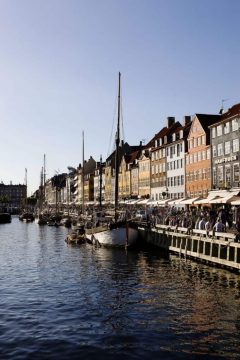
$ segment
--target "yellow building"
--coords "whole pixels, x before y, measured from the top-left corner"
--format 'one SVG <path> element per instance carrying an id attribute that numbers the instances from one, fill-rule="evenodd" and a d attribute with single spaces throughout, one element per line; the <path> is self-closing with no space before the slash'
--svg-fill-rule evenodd
<path id="1" fill-rule="evenodd" d="M 139 190 L 138 188 L 139 193 L 139 197 L 145 198 L 149 198 L 151 190 L 150 185 L 150 155 L 148 150 L 143 150 L 141 156 L 139 157 L 138 164 L 138 172 Z"/>

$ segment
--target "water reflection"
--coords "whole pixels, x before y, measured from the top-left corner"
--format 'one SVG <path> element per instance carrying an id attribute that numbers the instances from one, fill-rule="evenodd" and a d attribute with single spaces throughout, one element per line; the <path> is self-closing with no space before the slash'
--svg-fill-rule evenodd
<path id="1" fill-rule="evenodd" d="M 87 244 L 73 247 L 68 246 L 64 241 L 68 230 L 64 228 L 40 227 L 36 223 L 24 224 L 15 219 L 11 224 L 0 228 L 0 332 L 0 349 L 4 359 L 37 359 L 96 358 L 102 355 L 106 359 L 122 359 L 124 355 L 127 359 L 192 358 L 238 358 L 239 329 L 240 283 L 239 276 L 221 269 L 215 269 L 173 256 L 169 256 L 157 250 L 126 251 L 100 248 L 96 249 Z"/>

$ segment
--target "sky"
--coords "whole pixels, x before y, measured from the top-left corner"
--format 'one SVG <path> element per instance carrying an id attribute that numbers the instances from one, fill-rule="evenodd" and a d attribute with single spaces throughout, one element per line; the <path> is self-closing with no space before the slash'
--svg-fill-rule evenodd
<path id="1" fill-rule="evenodd" d="M 240 74 L 240 30 L 239 25 L 240 1 L 235 0 L 22 0 L 0 0 L 0 180 L 6 184 L 22 184 L 25 180 L 25 167 L 27 172 L 28 196 L 40 186 L 40 174 L 45 153 L 47 178 L 68 171 L 68 166 L 77 167 L 82 161 L 82 132 L 84 131 L 84 154 L 86 160 L 91 156 L 98 162 L 101 154 L 104 161 L 113 148 L 113 131 L 116 112 L 118 71 L 122 73 L 122 115 L 124 140 L 131 145 L 138 145 L 141 140 L 146 143 L 165 125 L 167 116 L 175 116 L 176 120 L 182 122 L 184 116 L 198 113 L 217 114 L 223 104 L 225 109 L 240 102 L 239 84 Z"/>

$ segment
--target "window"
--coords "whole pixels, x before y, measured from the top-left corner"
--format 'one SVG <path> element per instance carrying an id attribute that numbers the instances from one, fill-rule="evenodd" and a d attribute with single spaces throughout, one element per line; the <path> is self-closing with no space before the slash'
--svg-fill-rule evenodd
<path id="1" fill-rule="evenodd" d="M 231 183 L 231 168 L 229 165 L 225 167 L 225 185 L 228 187 L 230 187 Z"/>
<path id="2" fill-rule="evenodd" d="M 193 147 L 195 148 L 197 145 L 197 138 L 194 138 L 193 141 Z"/>
<path id="3" fill-rule="evenodd" d="M 194 163 L 197 163 L 197 152 L 195 152 L 194 155 Z"/>
<path id="4" fill-rule="evenodd" d="M 205 145 L 205 135 L 202 135 L 202 145 Z"/>
<path id="5" fill-rule="evenodd" d="M 216 136 L 216 129 L 214 126 L 212 129 L 212 138 L 215 138 Z"/>
<path id="6" fill-rule="evenodd" d="M 201 152 L 199 150 L 198 155 L 198 161 L 201 161 Z"/>
<path id="7" fill-rule="evenodd" d="M 207 160 L 211 159 L 210 158 L 210 149 L 207 149 Z"/>
<path id="8" fill-rule="evenodd" d="M 239 150 L 239 139 L 237 138 L 238 139 L 234 139 L 233 142 L 233 152 L 238 152 Z"/>
<path id="9" fill-rule="evenodd" d="M 189 163 L 192 164 L 193 162 L 193 156 L 191 154 L 189 158 Z"/>
<path id="10" fill-rule="evenodd" d="M 189 156 L 187 154 L 186 159 L 186 165 L 190 164 L 189 163 Z"/>
<path id="11" fill-rule="evenodd" d="M 212 148 L 213 153 L 213 157 L 216 157 L 217 156 L 217 152 L 215 144 Z"/>
<path id="12" fill-rule="evenodd" d="M 230 154 L 230 141 L 226 141 L 228 142 L 225 142 L 225 155 Z"/>
<path id="13" fill-rule="evenodd" d="M 233 119 L 232 122 L 232 131 L 234 131 L 238 130 L 239 126 L 238 125 L 238 119 Z"/>
<path id="14" fill-rule="evenodd" d="M 217 147 L 217 155 L 219 156 L 223 155 L 223 144 L 221 143 L 222 144 L 218 144 Z"/>
<path id="15" fill-rule="evenodd" d="M 224 134 L 228 134 L 230 131 L 230 123 L 228 122 L 224 124 Z"/>
<path id="16" fill-rule="evenodd" d="M 197 145 L 200 146 L 201 144 L 201 137 L 198 137 L 197 140 Z"/>
<path id="17" fill-rule="evenodd" d="M 217 136 L 222 136 L 222 125 L 218 125 L 217 128 Z"/>
<path id="18" fill-rule="evenodd" d="M 233 167 L 233 181 L 238 183 L 240 181 L 239 174 L 239 164 L 234 164 Z"/>
<path id="19" fill-rule="evenodd" d="M 206 179 L 206 169 L 204 169 L 206 168 L 202 169 L 202 178 L 205 179 Z"/>
<path id="20" fill-rule="evenodd" d="M 206 152 L 204 151 L 202 151 L 202 160 L 205 160 L 206 158 Z M 216 148 L 215 149 L 216 151 Z"/>
<path id="21" fill-rule="evenodd" d="M 203 179 L 202 178 L 202 169 L 199 169 L 199 180 Z"/>
<path id="22" fill-rule="evenodd" d="M 218 180 L 220 184 L 223 182 L 223 166 L 219 166 L 217 170 L 217 174 Z"/>

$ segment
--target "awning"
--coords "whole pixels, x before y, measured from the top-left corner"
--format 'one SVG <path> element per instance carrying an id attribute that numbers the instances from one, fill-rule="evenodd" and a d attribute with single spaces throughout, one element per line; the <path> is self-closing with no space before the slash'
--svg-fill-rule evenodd
<path id="1" fill-rule="evenodd" d="M 176 205 L 183 204 L 183 202 L 182 201 L 186 199 L 181 198 L 179 199 L 173 199 L 167 203 L 170 205 Z"/>
<path id="2" fill-rule="evenodd" d="M 236 206 L 234 205 L 240 205 L 240 196 L 236 196 L 234 200 L 231 201 L 231 205 L 232 205 Z"/>
<path id="3" fill-rule="evenodd" d="M 131 199 L 126 202 L 126 203 L 130 205 L 132 205 L 137 203 L 141 200 L 137 199 Z"/>
<path id="4" fill-rule="evenodd" d="M 214 191 L 210 191 L 208 197 L 204 199 L 197 200 L 194 204 L 214 204 L 227 203 L 231 202 L 232 199 L 233 201 L 233 197 L 238 195 L 239 193 L 239 188 L 238 190 L 228 191 L 229 190 Z"/>
<path id="5" fill-rule="evenodd" d="M 173 199 L 165 199 L 158 201 L 158 203 L 159 206 L 164 206 L 165 205 L 169 203 L 167 202 L 169 202 Z"/>
<path id="6" fill-rule="evenodd" d="M 151 205 L 155 205 L 155 207 L 158 203 L 158 201 L 156 200 L 150 199 L 152 200 L 149 200 L 148 204 Z"/>
<path id="7" fill-rule="evenodd" d="M 235 200 L 236 200 L 237 196 L 236 195 L 228 194 L 228 196 L 224 197 L 218 197 L 212 200 L 210 200 L 210 203 L 213 204 L 223 204 L 230 203 Z"/>
<path id="8" fill-rule="evenodd" d="M 139 201 L 138 200 L 138 204 L 142 204 L 140 205 L 144 204 L 147 204 L 149 200 L 150 199 L 144 199 Z"/>
<path id="9" fill-rule="evenodd" d="M 181 202 L 181 204 L 188 205 L 195 204 L 197 200 L 201 199 L 198 197 L 196 197 L 194 198 L 183 199 Z"/>

